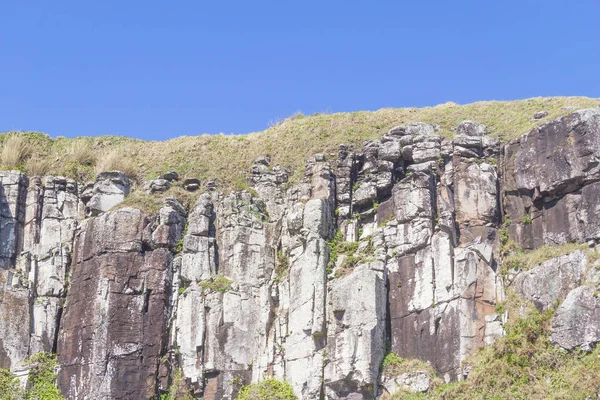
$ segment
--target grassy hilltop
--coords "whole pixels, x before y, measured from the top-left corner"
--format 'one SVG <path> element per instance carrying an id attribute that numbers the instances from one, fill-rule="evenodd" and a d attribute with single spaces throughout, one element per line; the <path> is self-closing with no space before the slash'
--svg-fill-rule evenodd
<path id="1" fill-rule="evenodd" d="M 66 176 L 82 181 L 91 180 L 97 171 L 116 169 L 122 170 L 139 181 L 155 177 L 168 170 L 177 170 L 182 177 L 196 177 L 203 181 L 217 179 L 226 187 L 241 187 L 253 159 L 262 154 L 270 155 L 274 164 L 279 163 L 301 172 L 306 158 L 316 153 L 337 154 L 338 144 L 345 143 L 359 145 L 366 140 L 379 138 L 393 126 L 418 121 L 440 125 L 440 135 L 452 137 L 452 128 L 464 120 L 473 120 L 487 125 L 493 135 L 504 141 L 516 138 L 538 125 L 567 114 L 573 110 L 598 106 L 600 99 L 580 97 L 550 97 L 511 101 L 490 101 L 461 105 L 449 103 L 423 108 L 382 109 L 374 112 L 364 111 L 332 114 L 294 115 L 263 131 L 242 135 L 205 135 L 181 137 L 161 142 L 139 140 L 116 136 L 66 138 L 62 137 L 52 138 L 45 134 L 32 132 L 11 132 L 0 134 L 1 151 L 0 160 L 2 169 L 20 169 L 31 175 L 49 174 Z M 546 109 L 548 116 L 540 120 L 533 120 L 533 113 Z"/>

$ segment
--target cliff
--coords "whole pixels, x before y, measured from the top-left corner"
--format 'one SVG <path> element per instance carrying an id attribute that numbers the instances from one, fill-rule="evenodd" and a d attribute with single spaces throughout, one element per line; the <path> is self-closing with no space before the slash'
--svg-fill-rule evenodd
<path id="1" fill-rule="evenodd" d="M 339 144 L 336 153 L 313 154 L 300 172 L 265 155 L 255 158 L 243 180 L 245 190 L 229 190 L 223 177 L 217 180 L 171 171 L 141 183 L 119 171 L 101 172 L 89 183 L 58 176 L 34 177 L 18 171 L 0 171 L 0 366 L 26 378 L 29 369 L 26 357 L 41 352 L 58 354 L 57 384 L 67 399 L 154 399 L 181 383 L 194 398 L 234 400 L 243 386 L 272 377 L 288 382 L 298 399 L 371 399 L 408 390 L 443 397 L 444 382 L 475 382 L 482 377 L 473 358 L 516 335 L 511 321 L 525 321 L 529 315 L 544 315 L 548 347 L 572 361 L 596 350 L 600 337 L 600 255 L 595 249 L 600 233 L 600 108 L 588 108 L 545 122 L 529 116 L 534 126 L 530 132 L 510 141 L 479 122 L 462 121 L 447 135 L 439 125 L 421 122 L 401 124 L 361 144 Z M 515 349 L 539 342 L 536 334 Z M 584 390 L 598 394 L 599 383 Z"/>

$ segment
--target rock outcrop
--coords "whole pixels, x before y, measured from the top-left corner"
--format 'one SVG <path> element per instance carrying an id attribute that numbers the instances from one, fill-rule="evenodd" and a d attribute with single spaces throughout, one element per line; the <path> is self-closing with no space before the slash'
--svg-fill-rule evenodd
<path id="1" fill-rule="evenodd" d="M 265 157 L 256 158 L 247 178 L 252 190 L 227 193 L 211 182 L 202 186 L 210 190 L 201 194 L 198 178 L 181 179 L 174 170 L 146 184 L 147 196 L 161 194 L 175 184 L 197 194 L 195 203 L 187 210 L 174 198 L 166 198 L 160 211 L 152 213 L 119 205 L 132 189 L 132 182 L 121 172 L 100 173 L 94 183 L 83 184 L 61 177 L 27 177 L 18 171 L 0 172 L 0 367 L 20 371 L 28 355 L 56 351 L 60 365 L 59 386 L 68 399 L 117 399 L 154 398 L 167 391 L 177 370 L 195 399 L 235 399 L 242 386 L 272 376 L 288 382 L 300 399 L 372 399 L 400 388 L 425 392 L 430 384 L 430 372 L 414 371 L 395 376 L 382 374 L 381 365 L 387 351 L 426 362 L 447 382 L 464 377 L 461 363 L 479 349 L 503 336 L 506 315 L 498 315 L 496 305 L 504 300 L 507 285 L 542 311 L 558 306 L 552 325 L 552 343 L 565 349 L 591 349 L 600 339 L 597 262 L 584 249 L 546 261 L 506 282 L 498 272 L 501 255 L 497 247 L 509 237 L 525 249 L 574 242 L 594 244 L 600 240 L 600 110 L 583 110 L 546 124 L 502 147 L 485 126 L 471 120 L 459 124 L 452 139 L 442 138 L 436 125 L 417 123 L 395 127 L 380 139 L 367 142 L 360 148 L 340 144 L 337 160 L 320 153 L 307 161 L 303 177 L 290 184 L 291 171 Z"/>

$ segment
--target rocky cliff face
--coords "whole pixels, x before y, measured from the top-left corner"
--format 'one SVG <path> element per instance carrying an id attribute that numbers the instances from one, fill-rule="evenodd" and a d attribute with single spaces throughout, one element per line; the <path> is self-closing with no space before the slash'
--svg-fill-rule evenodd
<path id="1" fill-rule="evenodd" d="M 337 156 L 319 154 L 307 161 L 302 182 L 287 183 L 291 172 L 263 157 L 256 159 L 249 178 L 254 190 L 228 194 L 213 189 L 201 194 L 190 211 L 170 197 L 157 214 L 117 206 L 133 189 L 130 180 L 120 172 L 101 173 L 93 184 L 84 185 L 61 177 L 29 178 L 17 171 L 0 172 L 0 367 L 21 371 L 25 357 L 41 351 L 58 353 L 60 388 L 68 399 L 115 399 L 154 398 L 168 388 L 174 371 L 179 368 L 193 395 L 207 399 L 235 399 L 241 386 L 272 376 L 289 382 L 300 399 L 373 399 L 383 392 L 380 367 L 386 351 L 426 361 L 448 382 L 466 376 L 460 362 L 503 335 L 506 315 L 495 312 L 509 286 L 541 309 L 560 301 L 553 323 L 552 342 L 565 349 L 591 349 L 600 339 L 600 304 L 596 294 L 599 275 L 583 251 L 556 258 L 523 273 L 514 272 L 505 280 L 499 273 L 501 229 L 509 223 L 508 236 L 526 249 L 571 242 L 595 244 L 600 237 L 600 109 L 580 111 L 535 129 L 517 141 L 501 146 L 478 122 L 464 121 L 451 141 L 436 134 L 436 126 L 420 123 L 396 127 L 381 138 L 356 149 L 341 144 Z M 166 187 L 163 181 L 147 183 L 146 188 Z"/>

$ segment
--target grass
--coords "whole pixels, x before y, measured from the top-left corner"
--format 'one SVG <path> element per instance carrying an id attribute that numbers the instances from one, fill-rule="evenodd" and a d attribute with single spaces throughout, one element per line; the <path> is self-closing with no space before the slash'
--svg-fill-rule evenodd
<path id="1" fill-rule="evenodd" d="M 600 100 L 581 97 L 553 97 L 511 101 L 499 101 L 479 102 L 466 105 L 447 103 L 433 107 L 393 109 L 389 108 L 371 112 L 364 111 L 306 116 L 295 115 L 276 124 L 263 131 L 244 135 L 203 135 L 182 137 L 161 142 L 138 140 L 115 136 L 67 139 L 62 137 L 53 139 L 44 134 L 29 132 L 0 134 L 0 140 L 4 145 L 11 136 L 25 138 L 35 153 L 41 157 L 54 160 L 49 173 L 62 175 L 81 180 L 92 180 L 95 171 L 115 169 L 146 179 L 154 178 L 169 170 L 177 170 L 181 177 L 196 177 L 203 181 L 218 180 L 223 188 L 245 185 L 245 172 L 250 169 L 252 161 L 258 156 L 268 154 L 274 164 L 282 164 L 301 174 L 306 158 L 318 153 L 337 154 L 338 145 L 342 143 L 361 145 L 363 140 L 378 139 L 393 126 L 419 121 L 440 125 L 439 134 L 450 138 L 453 134 L 452 128 L 464 120 L 471 119 L 487 125 L 492 135 L 504 141 L 514 139 L 543 123 L 569 113 L 563 107 L 572 106 L 578 109 L 596 107 Z M 81 155 L 87 151 L 99 155 L 95 169 L 90 166 L 90 157 Z M 541 110 L 547 110 L 550 115 L 540 120 L 533 120 L 533 113 Z M 27 157 L 17 157 L 7 161 L 17 166 L 23 163 Z M 86 144 L 73 144 L 79 141 Z M 79 150 L 84 147 L 89 150 Z"/>
<path id="2" fill-rule="evenodd" d="M 24 137 L 18 134 L 14 134 L 8 136 L 3 142 L 0 154 L 0 165 L 5 169 L 22 169 L 22 164 L 32 155 L 32 144 Z"/>
<path id="3" fill-rule="evenodd" d="M 294 393 L 292 388 L 288 383 L 279 381 L 277 379 L 270 377 L 260 382 L 244 386 L 241 388 L 236 400 L 297 400 L 297 397 Z"/>
<path id="4" fill-rule="evenodd" d="M 568 254 L 578 250 L 584 250 L 592 262 L 596 260 L 598 253 L 590 249 L 585 244 L 572 243 L 550 246 L 544 246 L 534 250 L 525 251 L 517 247 L 515 243 L 508 240 L 504 248 L 509 250 L 505 250 L 506 254 L 502 259 L 500 274 L 505 275 L 509 270 L 514 269 L 518 271 L 526 271 L 548 260 Z"/>
<path id="5" fill-rule="evenodd" d="M 335 278 L 339 278 L 351 272 L 352 268 L 356 267 L 360 263 L 371 261 L 374 255 L 375 250 L 373 246 L 373 241 L 372 237 L 365 238 L 359 242 L 349 242 L 345 241 L 342 232 L 338 230 L 330 241 L 326 241 L 330 252 L 327 267 L 327 274 L 329 275 L 336 266 L 339 256 L 343 255 L 346 256 L 336 272 Z M 359 252 L 359 245 L 364 242 L 368 244 Z"/>
<path id="6" fill-rule="evenodd" d="M 530 304 L 520 299 L 510 292 L 504 305 L 512 317 L 506 325 L 506 335 L 498 340 L 492 345 L 484 347 L 463 364 L 470 367 L 469 377 L 463 381 L 445 384 L 435 377 L 432 381 L 432 388 L 425 394 L 411 394 L 403 390 L 389 397 L 392 399 L 439 399 L 443 400 L 504 399 L 553 399 L 558 400 L 595 398 L 600 389 L 600 382 L 597 378 L 600 374 L 600 346 L 590 353 L 586 353 L 578 351 L 568 352 L 553 346 L 548 339 L 555 307 L 541 313 Z M 419 366 L 408 368 L 407 362 L 399 357 L 388 354 L 384 360 L 385 368 L 403 368 L 399 371 L 420 370 Z M 524 315 L 519 315 L 517 309 L 526 310 Z"/>
<path id="7" fill-rule="evenodd" d="M 399 356 L 395 353 L 388 351 L 383 360 L 381 365 L 383 374 L 397 376 L 406 373 L 420 371 L 434 375 L 434 369 L 429 365 L 421 360 L 413 359 L 406 359 Z"/>
<path id="8" fill-rule="evenodd" d="M 77 163 L 86 166 L 91 166 L 95 164 L 97 159 L 97 155 L 92 146 L 90 142 L 83 141 L 73 141 L 69 148 L 69 155 L 72 160 Z"/>
<path id="9" fill-rule="evenodd" d="M 100 172 L 117 170 L 122 172 L 134 181 L 138 180 L 140 171 L 137 165 L 130 156 L 126 155 L 122 149 L 113 149 L 108 152 L 98 160 L 95 169 L 96 174 L 100 173 Z"/>
<path id="10" fill-rule="evenodd" d="M 124 199 L 125 200 L 114 207 L 118 209 L 130 207 L 155 214 L 165 205 L 165 199 L 168 197 L 175 197 L 181 203 L 185 210 L 189 211 L 194 205 L 201 193 L 200 191 L 192 193 L 187 191 L 177 184 L 172 186 L 170 189 L 163 193 L 149 194 L 137 187 Z"/>
<path id="11" fill-rule="evenodd" d="M 428 394 L 428 398 L 437 399 L 563 399 L 584 399 L 597 393 L 600 389 L 600 382 L 597 378 L 600 374 L 600 346 L 590 353 L 576 352 L 570 353 L 552 346 L 548 339 L 554 309 L 541 313 L 530 306 L 529 313 L 524 317 L 518 317 L 506 325 L 506 336 L 498 340 L 495 344 L 482 348 L 468 363 L 472 368 L 468 378 L 462 382 L 446 385 L 440 385 Z"/>
<path id="12" fill-rule="evenodd" d="M 31 157 L 25 160 L 23 164 L 23 168 L 29 177 L 35 176 L 45 176 L 52 169 L 52 165 L 51 161 L 36 154 Z"/>

